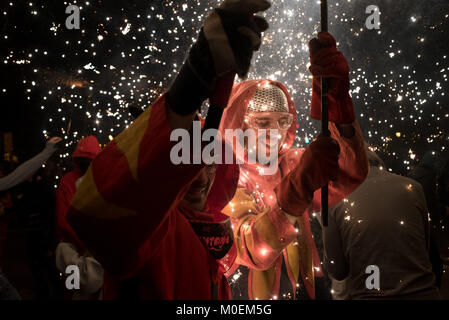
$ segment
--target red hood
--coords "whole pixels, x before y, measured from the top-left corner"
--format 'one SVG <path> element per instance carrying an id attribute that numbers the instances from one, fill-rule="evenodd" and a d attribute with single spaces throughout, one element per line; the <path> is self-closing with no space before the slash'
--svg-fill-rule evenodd
<path id="1" fill-rule="evenodd" d="M 284 146 L 279 153 L 281 154 L 290 149 L 294 142 L 296 135 L 296 108 L 292 99 L 286 87 L 281 83 L 275 81 L 259 79 L 257 80 L 250 80 L 235 84 L 232 90 L 228 105 L 224 111 L 219 130 L 224 137 L 224 129 L 242 129 L 244 120 L 244 116 L 246 113 L 250 102 L 254 97 L 257 87 L 268 82 L 279 87 L 285 94 L 287 98 L 289 107 L 289 113 L 293 114 L 294 120 L 291 126 L 288 130 L 284 144 Z M 228 142 L 232 144 L 232 140 Z"/>
<path id="2" fill-rule="evenodd" d="M 100 152 L 101 148 L 98 141 L 96 137 L 92 136 L 88 136 L 79 141 L 75 150 L 72 156 L 72 158 L 81 157 L 85 157 L 90 159 L 94 159 Z"/>

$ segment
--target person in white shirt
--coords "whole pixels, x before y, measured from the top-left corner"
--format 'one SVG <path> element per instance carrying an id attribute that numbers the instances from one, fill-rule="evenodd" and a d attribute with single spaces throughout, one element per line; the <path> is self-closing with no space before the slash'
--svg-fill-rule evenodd
<path id="1" fill-rule="evenodd" d="M 413 180 L 388 172 L 380 158 L 374 152 L 367 150 L 370 164 L 370 171 L 364 183 L 346 199 L 329 209 L 329 226 L 323 229 L 323 238 L 325 249 L 325 265 L 333 282 L 333 299 L 440 299 L 429 257 L 429 221 L 425 198 L 421 185 Z M 376 287 L 374 278 L 367 279 L 371 276 L 378 276 L 378 287 Z M 378 274 L 372 269 L 374 265 L 378 269 Z"/>
<path id="2" fill-rule="evenodd" d="M 56 150 L 56 146 L 62 139 L 59 137 L 53 137 L 48 140 L 44 149 L 38 154 L 34 157 L 25 162 L 19 166 L 12 172 L 4 177 L 0 177 L 0 191 L 4 191 L 9 189 L 25 181 L 31 177 L 45 163 Z"/>

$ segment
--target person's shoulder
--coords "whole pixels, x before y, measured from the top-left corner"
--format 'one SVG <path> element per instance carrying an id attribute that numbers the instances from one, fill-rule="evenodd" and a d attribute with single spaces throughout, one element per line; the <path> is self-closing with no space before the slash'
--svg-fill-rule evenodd
<path id="1" fill-rule="evenodd" d="M 417 187 L 421 187 L 421 184 L 415 180 L 411 178 L 397 174 L 389 172 L 388 171 L 388 175 L 390 175 L 392 179 L 396 180 L 397 182 L 405 184 L 406 186 Z"/>
<path id="2" fill-rule="evenodd" d="M 413 179 L 408 177 L 392 173 L 387 173 L 390 177 L 390 182 L 394 182 L 397 187 L 401 188 L 409 194 L 415 194 L 424 193 L 423 187 L 420 183 Z"/>

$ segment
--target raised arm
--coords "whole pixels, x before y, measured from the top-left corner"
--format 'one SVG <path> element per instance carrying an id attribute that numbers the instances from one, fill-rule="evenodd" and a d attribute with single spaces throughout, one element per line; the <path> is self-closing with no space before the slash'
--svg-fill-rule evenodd
<path id="1" fill-rule="evenodd" d="M 34 174 L 50 157 L 56 149 L 56 144 L 60 142 L 62 139 L 58 137 L 53 137 L 47 141 L 45 148 L 38 154 L 34 157 L 25 162 L 16 168 L 13 172 L 6 176 L 0 179 L 0 191 L 7 190 L 25 181 L 34 175 Z"/>
<path id="2" fill-rule="evenodd" d="M 253 17 L 254 13 L 269 8 L 269 3 L 263 0 L 226 0 L 208 16 L 196 42 L 192 47 L 184 64 L 167 93 L 157 100 L 154 104 L 138 117 L 134 123 L 106 146 L 94 160 L 85 175 L 73 200 L 68 216 L 69 221 L 81 239 L 93 254 L 109 272 L 122 276 L 130 275 L 142 265 L 165 238 L 167 229 L 170 222 L 167 213 L 178 204 L 184 193 L 185 188 L 201 169 L 203 165 L 174 165 L 170 159 L 170 151 L 176 143 L 169 140 L 173 128 L 190 129 L 193 120 L 203 101 L 208 97 L 214 107 L 225 107 L 235 73 L 244 76 L 248 71 L 252 54 L 260 41 L 260 32 L 266 29 L 267 25 L 265 19 Z M 212 127 L 219 127 L 217 122 Z M 224 76 L 227 81 L 221 81 Z"/>
<path id="3" fill-rule="evenodd" d="M 170 150 L 174 143 L 170 141 L 171 128 L 166 116 L 166 97 L 162 96 L 149 108 L 126 130 L 109 143 L 93 161 L 83 178 L 73 199 L 67 217 L 74 230 L 85 245 L 106 268 L 121 274 L 132 272 L 144 262 L 139 258 L 138 250 L 164 219 L 171 206 L 175 205 L 182 188 L 190 182 L 201 168 L 201 165 L 174 165 L 170 160 Z"/>

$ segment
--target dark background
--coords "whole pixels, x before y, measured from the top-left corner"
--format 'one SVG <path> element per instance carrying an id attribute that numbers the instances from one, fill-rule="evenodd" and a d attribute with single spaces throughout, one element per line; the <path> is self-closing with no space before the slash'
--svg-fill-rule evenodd
<path id="1" fill-rule="evenodd" d="M 5 173 L 42 150 L 47 137 L 58 135 L 64 138 L 59 151 L 33 179 L 11 191 L 16 205 L 9 221 L 4 270 L 23 298 L 61 297 L 58 274 L 54 267 L 52 242 L 54 191 L 60 177 L 70 168 L 70 156 L 78 140 L 83 136 L 95 134 L 103 145 L 124 129 L 133 119 L 129 108 L 142 109 L 151 104 L 170 84 L 207 14 L 218 1 L 75 1 L 80 6 L 81 30 L 68 30 L 65 26 L 67 2 L 61 1 L 11 1 L 0 2 L 0 133 L 12 132 L 14 145 L 13 152 L 17 161 L 4 153 L 4 136 L 0 135 L 0 152 Z M 329 15 L 330 31 L 336 38 L 351 67 L 351 87 L 357 118 L 367 141 L 375 148 L 393 172 L 407 175 L 428 154 L 431 163 L 447 155 L 449 115 L 448 105 L 449 41 L 449 0 L 329 0 Z M 319 4 L 314 0 L 276 0 L 266 15 L 270 24 L 260 51 L 256 54 L 249 78 L 269 78 L 285 83 L 294 98 L 298 113 L 298 131 L 296 145 L 303 148 L 318 134 L 320 123 L 308 118 L 311 90 L 311 78 L 307 69 L 308 57 L 307 43 L 319 29 Z M 370 5 L 377 5 L 382 13 L 380 30 L 368 30 L 365 26 L 367 15 L 364 10 Z M 447 228 L 441 234 L 440 248 L 445 257 L 449 256 Z M 444 285 L 446 298 L 449 284 L 446 276 Z"/>

